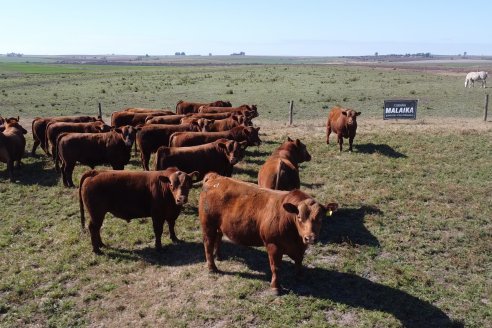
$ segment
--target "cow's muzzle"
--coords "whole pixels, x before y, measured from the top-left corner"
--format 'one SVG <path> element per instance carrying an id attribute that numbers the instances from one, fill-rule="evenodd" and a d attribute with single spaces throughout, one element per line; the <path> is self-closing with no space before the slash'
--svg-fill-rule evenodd
<path id="1" fill-rule="evenodd" d="M 183 196 L 181 196 L 177 198 L 176 201 L 176 205 L 184 205 L 187 201 L 187 197 Z"/>
<path id="2" fill-rule="evenodd" d="M 308 245 L 312 245 L 315 244 L 316 240 L 316 236 L 312 235 L 308 235 L 310 236 L 304 236 L 303 239 L 304 244 Z"/>

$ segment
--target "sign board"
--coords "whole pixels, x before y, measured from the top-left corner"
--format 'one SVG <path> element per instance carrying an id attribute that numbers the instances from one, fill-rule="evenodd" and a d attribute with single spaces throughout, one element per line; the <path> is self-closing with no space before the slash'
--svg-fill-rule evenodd
<path id="1" fill-rule="evenodd" d="M 417 106 L 418 100 L 384 100 L 384 108 L 383 117 L 386 121 L 386 119 L 416 119 Z"/>

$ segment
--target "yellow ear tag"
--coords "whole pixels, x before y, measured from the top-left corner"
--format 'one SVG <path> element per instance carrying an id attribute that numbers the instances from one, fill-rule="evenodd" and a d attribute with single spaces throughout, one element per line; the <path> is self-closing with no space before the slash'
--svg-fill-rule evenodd
<path id="1" fill-rule="evenodd" d="M 333 214 L 332 210 L 328 210 L 326 213 L 327 216 L 332 216 L 332 212 Z"/>

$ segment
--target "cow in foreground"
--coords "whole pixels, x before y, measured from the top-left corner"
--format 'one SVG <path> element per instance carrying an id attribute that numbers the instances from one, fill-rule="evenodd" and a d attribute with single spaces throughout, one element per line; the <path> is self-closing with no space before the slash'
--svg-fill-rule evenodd
<path id="1" fill-rule="evenodd" d="M 114 170 L 123 170 L 125 165 L 129 162 L 131 155 L 131 148 L 134 142 L 137 129 L 131 126 L 125 126 L 105 133 L 64 133 L 59 136 L 57 142 L 58 155 L 61 162 L 61 167 L 63 182 L 66 187 L 75 187 L 72 178 L 74 167 L 77 162 L 93 168 L 97 165 L 110 164 Z"/>
<path id="2" fill-rule="evenodd" d="M 198 170 L 200 181 L 207 172 L 216 172 L 225 176 L 231 176 L 235 164 L 242 160 L 245 154 L 246 142 L 240 142 L 224 139 L 219 140 L 203 145 L 188 147 L 160 147 L 157 151 L 154 166 L 154 170 L 162 170 L 171 167 L 176 167 L 185 172 L 190 173 Z"/>
<path id="3" fill-rule="evenodd" d="M 481 85 L 483 89 L 484 88 L 486 87 L 486 81 L 488 74 L 488 72 L 483 71 L 480 71 L 476 72 L 470 72 L 466 75 L 465 82 L 465 88 L 469 86 L 470 86 L 471 89 L 472 85 L 474 88 L 474 82 L 477 81 L 481 81 Z"/>
<path id="4" fill-rule="evenodd" d="M 286 191 L 277 191 L 265 188 L 261 188 L 253 184 L 209 173 L 204 177 L 203 188 L 199 200 L 199 216 L 203 234 L 205 253 L 208 269 L 212 272 L 218 272 L 214 259 L 214 255 L 220 257 L 221 240 L 224 233 L 234 243 L 247 246 L 265 246 L 268 254 L 272 274 L 271 287 L 278 295 L 280 286 L 278 276 L 278 271 L 283 255 L 287 255 L 294 260 L 297 273 L 301 273 L 303 256 L 308 246 L 315 243 L 318 238 L 322 222 L 326 216 L 326 212 L 338 208 L 337 204 L 332 203 L 325 206 L 300 190 Z"/>
<path id="5" fill-rule="evenodd" d="M 15 118 L 0 119 L 2 120 L 1 125 L 3 131 L 0 132 L 0 162 L 3 162 L 7 164 L 7 170 L 11 182 L 15 182 L 14 175 L 14 161 L 16 169 L 21 166 L 21 160 L 24 154 L 26 141 L 24 135 L 28 132 L 19 123 L 19 117 Z"/>
<path id="6" fill-rule="evenodd" d="M 90 216 L 89 228 L 93 250 L 96 254 L 101 254 L 100 248 L 105 246 L 101 239 L 100 231 L 106 213 L 110 213 L 129 222 L 133 218 L 151 217 L 155 236 L 155 247 L 159 250 L 162 246 L 161 239 L 165 220 L 168 224 L 170 236 L 173 242 L 179 242 L 174 229 L 175 223 L 181 211 L 183 205 L 187 202 L 189 190 L 197 176 L 196 172 L 187 174 L 173 167 L 165 171 L 153 172 L 121 171 L 102 171 L 90 170 L 82 175 L 79 187 L 79 200 L 82 230 L 85 230 L 84 204 Z"/>
<path id="7" fill-rule="evenodd" d="M 299 167 L 299 163 L 311 160 L 311 156 L 306 147 L 299 139 L 293 140 L 289 138 L 278 148 L 277 148 L 261 167 L 258 174 L 258 186 L 278 190 L 284 190 L 288 191 L 300 188 Z"/>
<path id="8" fill-rule="evenodd" d="M 360 115 L 362 112 L 357 112 L 351 109 L 344 108 L 337 106 L 330 110 L 329 116 L 326 125 L 326 143 L 329 144 L 329 137 L 332 131 L 337 134 L 340 152 L 342 152 L 343 138 L 349 138 L 349 151 L 352 152 L 353 141 L 356 135 L 357 124 L 356 117 Z"/>

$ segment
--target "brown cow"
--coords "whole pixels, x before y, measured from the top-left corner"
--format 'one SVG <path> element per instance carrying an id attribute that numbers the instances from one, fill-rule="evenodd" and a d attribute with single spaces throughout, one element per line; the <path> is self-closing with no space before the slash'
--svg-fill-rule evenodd
<path id="1" fill-rule="evenodd" d="M 53 121 L 54 122 L 74 122 L 72 123 L 93 122 L 97 120 L 97 117 L 87 116 L 60 116 L 58 117 L 44 117 L 46 118 L 38 117 L 34 118 L 32 122 L 32 132 L 34 143 L 31 151 L 31 155 L 35 157 L 35 152 L 38 146 L 40 145 L 47 155 L 48 153 L 47 146 L 45 143 L 46 138 L 45 136 L 47 124 Z"/>
<path id="2" fill-rule="evenodd" d="M 167 116 L 163 116 L 147 117 L 145 123 L 146 124 L 179 124 L 181 123 L 181 119 L 185 117 L 185 115 L 165 115 Z"/>
<path id="3" fill-rule="evenodd" d="M 68 187 L 74 187 L 72 176 L 76 161 L 93 168 L 97 165 L 110 164 L 114 170 L 123 170 L 125 165 L 129 162 L 131 155 L 131 148 L 135 138 L 137 128 L 130 126 L 124 126 L 105 133 L 64 133 L 59 136 L 57 142 L 58 155 L 61 162 L 61 168 L 64 185 Z"/>
<path id="4" fill-rule="evenodd" d="M 166 111 L 171 112 L 171 110 L 166 108 L 159 109 L 155 109 L 130 107 L 123 110 L 121 111 L 136 113 L 152 113 L 160 111 Z"/>
<path id="5" fill-rule="evenodd" d="M 26 141 L 24 136 L 27 132 L 19 123 L 19 117 L 15 118 L 11 118 L 3 119 L 3 130 L 0 134 L 0 162 L 3 162 L 7 164 L 7 170 L 11 182 L 15 182 L 13 171 L 14 169 L 14 160 L 16 163 L 16 168 L 21 167 L 21 160 L 24 154 Z"/>
<path id="6" fill-rule="evenodd" d="M 136 126 L 140 124 L 145 124 L 146 119 L 152 117 L 170 115 L 175 114 L 171 111 L 165 110 L 155 110 L 151 112 L 139 112 L 133 113 L 135 112 L 121 111 L 113 112 L 111 116 L 111 125 L 115 127 L 120 127 L 126 125 Z"/>
<path id="7" fill-rule="evenodd" d="M 258 117 L 257 105 L 250 105 L 244 104 L 238 107 L 229 107 L 225 108 L 223 107 L 203 106 L 199 108 L 199 113 L 217 113 L 232 112 L 236 112 L 244 115 L 248 117 L 253 118 Z"/>
<path id="8" fill-rule="evenodd" d="M 104 246 L 101 238 L 100 231 L 106 212 L 128 221 L 134 218 L 152 217 L 155 238 L 155 246 L 158 250 L 162 247 L 161 240 L 163 229 L 164 221 L 168 222 L 170 237 L 173 242 L 178 242 L 174 229 L 175 223 L 183 206 L 187 201 L 189 191 L 192 186 L 192 181 L 196 179 L 197 173 L 187 174 L 174 168 L 165 171 L 151 172 L 119 171 L 102 171 L 90 170 L 82 175 L 79 187 L 79 200 L 82 230 L 85 230 L 84 204 L 90 216 L 89 229 L 94 253 L 101 254 L 100 247 Z"/>
<path id="9" fill-rule="evenodd" d="M 241 245 L 252 246 L 266 246 L 272 274 L 271 287 L 278 294 L 280 286 L 277 271 L 281 263 L 284 253 L 294 260 L 297 273 L 301 272 L 303 256 L 307 247 L 315 242 L 319 236 L 321 224 L 325 218 L 327 211 L 336 209 L 338 205 L 334 203 L 324 206 L 308 195 L 300 190 L 286 191 L 277 191 L 265 188 L 261 188 L 253 184 L 244 182 L 210 173 L 205 176 L 199 202 L 199 214 L 203 235 L 206 259 L 210 272 L 218 272 L 214 259 L 214 253 L 220 258 L 220 246 L 223 233 L 233 242 Z"/>
<path id="10" fill-rule="evenodd" d="M 151 154 L 157 151 L 160 146 L 168 146 L 171 135 L 176 132 L 183 131 L 203 131 L 197 123 L 192 123 L 188 124 L 173 125 L 159 124 L 150 124 L 142 126 L 138 132 L 136 138 L 136 143 L 140 151 L 141 159 L 144 170 L 149 170 L 149 162 Z"/>
<path id="11" fill-rule="evenodd" d="M 230 107 L 232 106 L 230 102 L 228 101 L 224 101 L 220 100 L 210 103 L 197 103 L 180 100 L 177 104 L 176 107 L 176 114 L 180 114 L 197 113 L 200 106 L 207 106 L 224 107 Z"/>
<path id="12" fill-rule="evenodd" d="M 305 145 L 298 139 L 294 140 L 289 138 L 278 148 L 277 148 L 261 167 L 258 174 L 258 186 L 278 190 L 284 190 L 288 191 L 300 188 L 299 167 L 299 163 L 311 160 L 311 156 L 308 152 Z"/>
<path id="13" fill-rule="evenodd" d="M 209 126 L 208 131 L 213 132 L 218 132 L 227 131 L 237 126 L 241 125 L 246 126 L 247 119 L 244 116 L 240 115 L 233 114 L 228 118 L 218 120 L 214 120 Z"/>
<path id="14" fill-rule="evenodd" d="M 326 143 L 329 144 L 329 137 L 332 131 L 337 134 L 340 152 L 342 152 L 343 138 L 349 138 L 349 151 L 352 151 L 353 140 L 356 135 L 357 124 L 356 117 L 360 115 L 362 112 L 357 112 L 351 109 L 341 108 L 343 107 L 336 106 L 330 110 L 329 116 L 326 125 Z"/>
<path id="15" fill-rule="evenodd" d="M 233 166 L 243 158 L 245 153 L 246 142 L 238 142 L 231 140 L 221 139 L 210 143 L 198 146 L 186 147 L 160 147 L 157 151 L 154 166 L 154 170 L 161 170 L 174 166 L 183 171 L 189 173 L 195 171 L 200 172 L 200 180 L 207 172 L 216 172 L 222 175 L 232 176 Z"/>
<path id="16" fill-rule="evenodd" d="M 172 147 L 182 147 L 199 145 L 209 143 L 222 138 L 238 141 L 238 142 L 247 141 L 247 146 L 259 146 L 261 143 L 258 133 L 260 128 L 239 126 L 227 131 L 219 132 L 177 132 L 172 135 L 169 141 L 169 145 Z"/>
<path id="17" fill-rule="evenodd" d="M 91 133 L 108 132 L 112 129 L 110 126 L 105 124 L 103 120 L 98 120 L 94 122 L 83 123 L 61 122 L 51 122 L 47 125 L 46 130 L 46 139 L 45 143 L 49 154 L 51 148 L 52 158 L 55 163 L 56 172 L 60 170 L 59 169 L 57 158 L 56 143 L 58 137 L 61 133 L 68 132 Z"/>
<path id="18" fill-rule="evenodd" d="M 225 112 L 227 113 L 199 113 L 187 114 L 182 118 L 181 123 L 189 123 L 200 118 L 204 118 L 212 120 L 216 120 L 228 118 L 235 113 L 229 112 Z"/>

